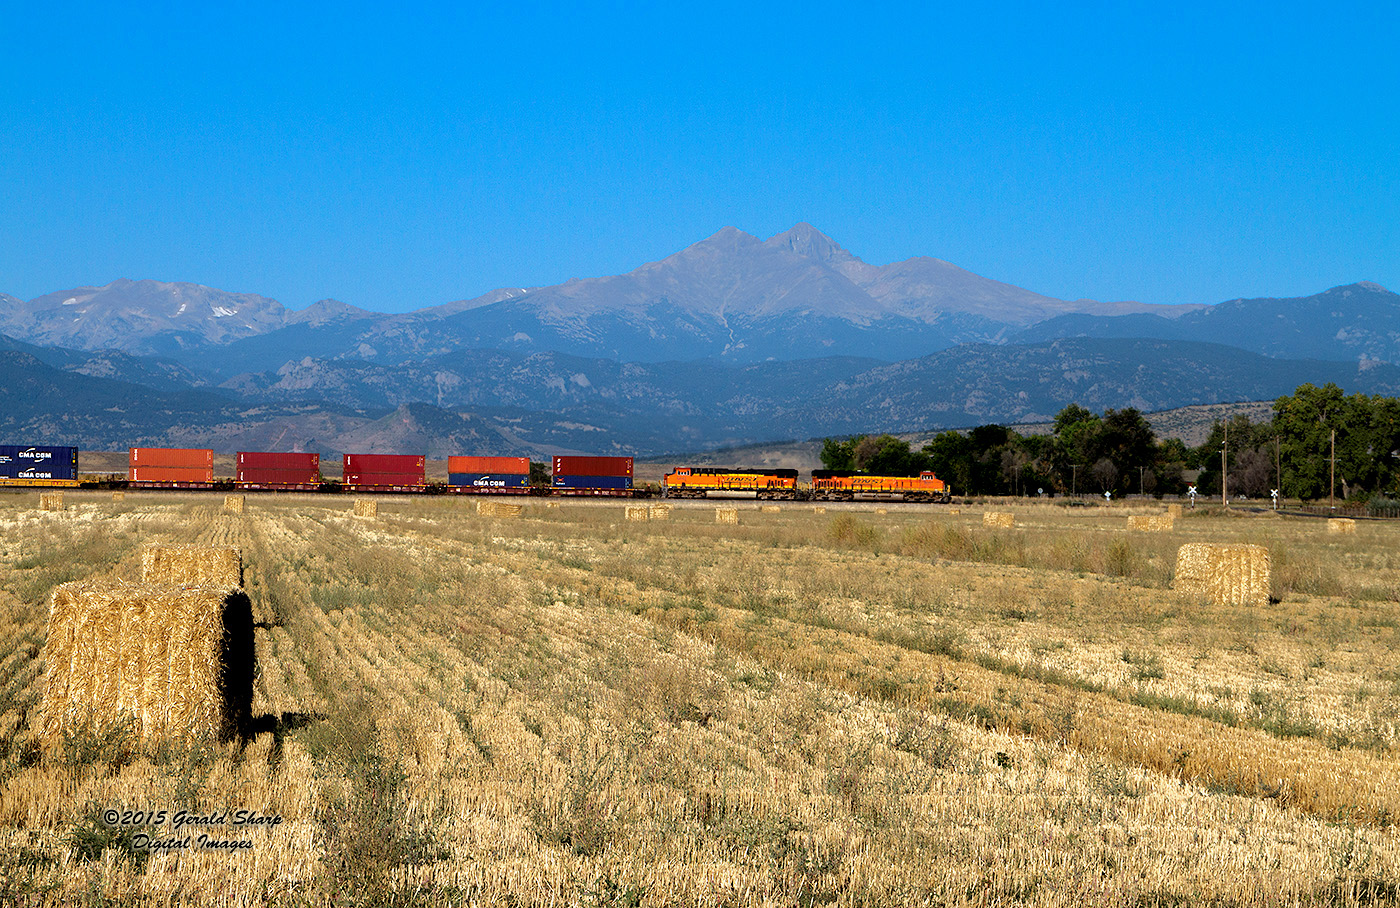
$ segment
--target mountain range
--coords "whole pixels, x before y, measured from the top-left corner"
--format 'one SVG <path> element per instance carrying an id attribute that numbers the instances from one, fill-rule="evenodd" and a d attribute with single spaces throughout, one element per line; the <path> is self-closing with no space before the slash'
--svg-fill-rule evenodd
<path id="1" fill-rule="evenodd" d="M 1305 382 L 1334 381 L 1351 391 L 1400 392 L 1400 296 L 1365 281 L 1306 297 L 1172 306 L 1056 299 L 975 275 L 927 256 L 877 267 L 864 262 L 803 223 L 766 241 L 729 227 L 664 259 L 623 274 L 536 288 L 503 288 L 479 297 L 390 316 L 327 299 L 297 312 L 256 293 L 230 293 L 194 284 L 127 280 L 51 293 L 26 302 L 0 294 L 0 435 L 94 448 L 165 443 L 233 449 L 373 450 L 448 453 L 658 453 L 708 449 L 762 440 L 1045 420 L 1071 401 L 1095 409 L 1130 406 L 1149 411 L 1188 405 L 1273 398 Z"/>

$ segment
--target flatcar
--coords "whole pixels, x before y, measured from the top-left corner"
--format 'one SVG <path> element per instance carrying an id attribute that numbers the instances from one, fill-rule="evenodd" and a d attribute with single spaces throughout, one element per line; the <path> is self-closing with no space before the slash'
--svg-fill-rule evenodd
<path id="1" fill-rule="evenodd" d="M 812 473 L 811 496 L 814 500 L 835 501 L 849 501 L 860 495 L 879 497 L 898 497 L 911 502 L 936 501 L 945 503 L 951 500 L 951 492 L 947 484 L 930 471 L 925 471 L 916 476 L 883 476 L 850 471 L 817 470 Z"/>
<path id="2" fill-rule="evenodd" d="M 677 467 L 663 478 L 663 496 L 670 498 L 705 498 L 711 493 L 753 493 L 760 500 L 796 500 L 800 494 L 797 477 L 799 471 L 792 469 L 741 469 L 702 467 Z"/>

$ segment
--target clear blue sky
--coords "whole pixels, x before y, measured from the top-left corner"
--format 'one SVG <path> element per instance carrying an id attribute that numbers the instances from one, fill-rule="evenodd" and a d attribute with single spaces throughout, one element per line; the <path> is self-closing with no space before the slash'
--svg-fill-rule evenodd
<path id="1" fill-rule="evenodd" d="M 328 296 L 378 311 L 400 311 L 513 287 L 624 272 L 732 225 L 764 238 L 806 220 L 872 264 L 926 254 L 1050 296 L 1208 303 L 1241 296 L 1300 296 L 1363 278 L 1400 290 L 1400 16 L 1394 3 L 887 5 L 866 13 L 859 4 L 522 4 L 522 10 L 303 4 L 4 4 L 0 41 L 0 290 L 24 298 L 121 277 L 187 281 L 273 297 L 296 309 Z"/>

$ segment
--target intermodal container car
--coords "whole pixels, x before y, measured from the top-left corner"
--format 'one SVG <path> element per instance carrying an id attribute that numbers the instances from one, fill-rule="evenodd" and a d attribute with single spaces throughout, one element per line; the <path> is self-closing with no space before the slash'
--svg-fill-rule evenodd
<path id="1" fill-rule="evenodd" d="M 632 488 L 632 478 L 628 476 L 598 476 L 555 474 L 552 479 L 553 489 L 564 491 L 583 492 L 593 491 L 602 492 L 624 492 Z"/>
<path id="2" fill-rule="evenodd" d="M 524 457 L 472 456 L 449 456 L 448 461 L 448 474 L 497 474 L 528 475 L 530 471 L 529 459 Z M 450 480 L 449 484 L 458 485 Z"/>
<path id="3" fill-rule="evenodd" d="M 149 467 L 206 468 L 210 470 L 212 479 L 213 451 L 209 449 L 141 448 L 129 448 L 129 468 Z"/>
<path id="4" fill-rule="evenodd" d="M 316 488 L 321 480 L 319 464 L 320 455 L 316 453 L 284 452 L 239 452 L 237 456 L 237 470 L 236 483 L 241 487 L 293 490 L 304 490 Z"/>
<path id="5" fill-rule="evenodd" d="M 0 484 L 17 485 L 74 486 L 78 484 L 78 448 L 65 446 L 20 446 L 0 445 Z"/>
<path id="6" fill-rule="evenodd" d="M 514 490 L 525 491 L 529 489 L 529 474 L 509 473 L 449 473 L 448 485 L 452 486 L 484 490 Z"/>
<path id="7" fill-rule="evenodd" d="M 633 457 L 595 456 L 575 456 L 555 455 L 552 459 L 552 476 L 562 476 L 597 477 L 633 477 Z"/>

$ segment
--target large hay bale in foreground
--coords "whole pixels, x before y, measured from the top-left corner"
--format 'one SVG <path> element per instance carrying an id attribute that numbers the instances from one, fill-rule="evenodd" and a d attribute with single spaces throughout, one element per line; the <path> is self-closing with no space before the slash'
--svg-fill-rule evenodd
<path id="1" fill-rule="evenodd" d="M 1348 518 L 1329 518 L 1327 522 L 1327 532 L 1338 534 L 1356 534 L 1356 520 Z"/>
<path id="2" fill-rule="evenodd" d="M 1180 519 L 1183 515 L 1183 509 L 1181 504 L 1177 503 L 1172 503 L 1167 506 L 1167 514 L 1174 519 Z"/>
<path id="3" fill-rule="evenodd" d="M 225 497 L 223 509 L 225 513 L 236 514 L 244 514 L 245 500 L 246 496 L 240 495 L 226 495 Z"/>
<path id="4" fill-rule="evenodd" d="M 1014 527 L 1015 523 L 1015 518 L 1013 513 L 1007 512 L 983 512 L 983 525 L 991 527 L 1006 528 Z"/>
<path id="5" fill-rule="evenodd" d="M 1178 591 L 1202 596 L 1219 605 L 1264 605 L 1268 603 L 1271 591 L 1271 563 L 1268 550 L 1265 546 L 1245 544 L 1189 543 L 1179 547 L 1173 586 Z"/>
<path id="6" fill-rule="evenodd" d="M 44 654 L 46 671 L 41 732 L 50 741 L 65 735 L 104 731 L 127 724 L 142 738 L 235 736 L 249 717 L 252 696 L 254 643 L 251 603 L 242 590 L 89 581 L 64 584 L 54 590 Z"/>
<path id="7" fill-rule="evenodd" d="M 1174 520 L 1171 514 L 1137 515 L 1128 515 L 1128 529 L 1153 532 L 1164 531 L 1170 531 L 1174 529 Z"/>
<path id="8" fill-rule="evenodd" d="M 60 511 L 64 510 L 64 496 L 62 491 L 55 491 L 53 492 L 41 492 L 39 496 L 39 509 L 45 511 Z"/>
<path id="9" fill-rule="evenodd" d="M 716 522 L 724 524 L 739 524 L 739 518 L 738 509 L 732 508 L 716 508 Z"/>
<path id="10" fill-rule="evenodd" d="M 377 517 L 378 509 L 376 500 L 365 498 L 355 498 L 353 505 L 353 516 L 361 518 L 372 518 Z"/>
<path id="11" fill-rule="evenodd" d="M 648 521 L 650 518 L 650 512 L 648 507 L 644 505 L 627 505 L 625 508 L 625 519 L 628 521 Z"/>
<path id="12" fill-rule="evenodd" d="M 672 505 L 668 504 L 657 504 L 648 507 L 649 520 L 668 520 L 672 510 Z"/>
<path id="13" fill-rule="evenodd" d="M 142 552 L 142 583 L 193 586 L 227 589 L 243 586 L 241 555 L 240 549 L 233 546 L 214 546 L 193 544 L 173 545 L 146 545 Z"/>

